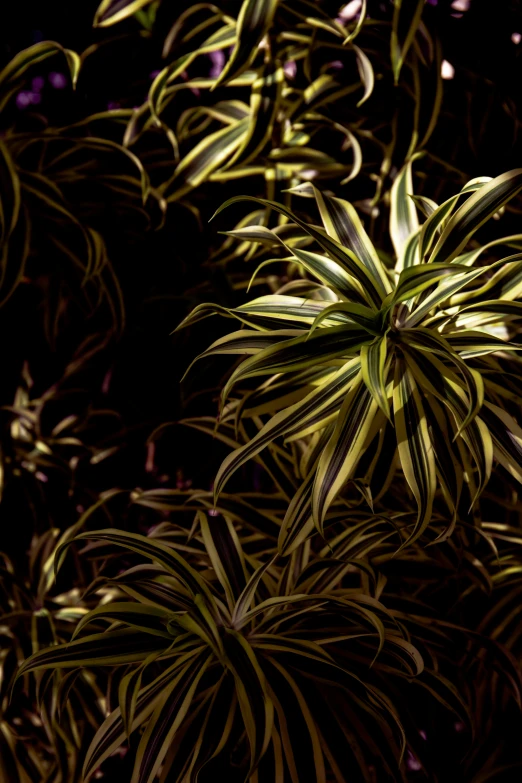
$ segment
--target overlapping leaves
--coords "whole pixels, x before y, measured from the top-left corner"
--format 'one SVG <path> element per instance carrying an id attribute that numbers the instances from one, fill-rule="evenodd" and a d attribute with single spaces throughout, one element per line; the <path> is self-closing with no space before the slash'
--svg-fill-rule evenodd
<path id="1" fill-rule="evenodd" d="M 522 189 L 522 173 L 519 169 L 489 181 L 473 180 L 456 196 L 436 208 L 420 228 L 408 190 L 409 166 L 405 167 L 394 188 L 390 230 L 397 256 L 396 270 L 385 267 L 351 205 L 313 189 L 324 228 L 309 225 L 281 204 L 262 202 L 283 215 L 319 246 L 320 252 L 301 249 L 296 242 L 286 242 L 269 228 L 252 226 L 243 230 L 242 237 L 285 250 L 286 259 L 319 282 L 311 296 L 273 295 L 258 298 L 225 314 L 240 321 L 243 329 L 215 342 L 203 355 L 243 354 L 222 393 L 223 404 L 233 392 L 240 395 L 227 405 L 227 414 L 234 417 L 269 416 L 259 433 L 225 459 L 216 480 L 216 496 L 239 467 L 270 443 L 302 444 L 323 437 L 323 442 L 290 508 L 279 545 L 286 552 L 286 537 L 300 518 L 300 526 L 311 520 L 323 532 L 327 511 L 348 480 L 361 479 L 370 485 L 383 469 L 400 468 L 417 503 L 418 515 L 410 533 L 413 540 L 430 521 L 436 489 L 440 487 L 453 520 L 472 506 L 488 482 L 495 459 L 517 479 L 522 480 L 522 432 L 517 420 L 517 345 L 492 333 L 492 326 L 513 330 L 522 310 L 517 301 L 522 256 L 516 252 L 480 266 L 476 262 L 488 247 L 462 252 L 477 229 Z M 204 304 L 186 320 L 187 324 L 213 313 L 213 307 Z M 518 247 L 520 236 L 498 239 L 493 245 Z"/>
<path id="2" fill-rule="evenodd" d="M 356 588 L 342 588 L 343 570 L 337 561 L 323 561 L 318 572 L 306 554 L 280 568 L 273 557 L 263 562 L 245 554 L 231 522 L 199 512 L 194 551 L 201 551 L 198 571 L 170 544 L 163 542 L 160 531 L 149 538 L 112 529 L 81 534 L 75 541 L 96 540 L 138 554 L 138 563 L 103 584 L 117 592 L 115 601 L 105 602 L 80 620 L 73 642 L 36 653 L 24 663 L 19 674 L 46 669 L 74 669 L 80 666 L 127 667 L 119 680 L 119 708 L 112 712 L 96 734 L 85 761 L 85 779 L 138 728 L 144 728 L 137 750 L 132 781 L 151 782 L 162 765 L 166 765 L 173 780 L 196 779 L 199 770 L 218 756 L 240 753 L 239 770 L 246 779 L 258 772 L 294 781 L 313 773 L 313 779 L 324 780 L 326 769 L 366 769 L 375 759 L 377 737 L 381 738 L 378 764 L 389 771 L 397 767 L 403 732 L 394 707 L 376 685 L 368 681 L 370 664 L 399 676 L 413 677 L 423 671 L 423 660 L 378 600 Z M 311 755 L 296 753 L 296 731 L 309 737 Z M 337 725 L 336 743 L 324 730 L 324 719 Z M 58 553 L 58 565 L 66 554 L 63 547 Z M 288 721 L 289 711 L 295 711 L 296 721 Z M 345 694 L 340 701 L 333 696 L 335 691 Z M 323 589 L 315 588 L 319 574 Z"/>

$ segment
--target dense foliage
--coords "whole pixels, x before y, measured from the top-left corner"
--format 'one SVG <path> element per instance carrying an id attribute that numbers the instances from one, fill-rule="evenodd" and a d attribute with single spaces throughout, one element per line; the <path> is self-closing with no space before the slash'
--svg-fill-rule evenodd
<path id="1" fill-rule="evenodd" d="M 0 546 L 0 778 L 11 783 L 77 783 L 93 779 L 151 783 L 227 780 L 256 782 L 515 781 L 522 770 L 522 511 L 521 316 L 522 268 L 520 122 L 522 6 L 514 0 L 501 12 L 475 0 L 225 0 L 218 4 L 144 0 L 90 0 L 82 4 L 38 4 L 28 21 L 25 4 L 8 3 L 0 39 L 0 319 L 4 327 L 0 436 L 2 539 Z"/>

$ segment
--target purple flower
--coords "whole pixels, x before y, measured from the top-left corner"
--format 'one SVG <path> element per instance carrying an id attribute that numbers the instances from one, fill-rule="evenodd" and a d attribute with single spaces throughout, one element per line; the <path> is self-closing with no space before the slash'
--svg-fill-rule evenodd
<path id="1" fill-rule="evenodd" d="M 225 56 L 223 50 L 216 50 L 209 53 L 209 57 L 211 61 L 212 65 L 209 74 L 210 78 L 218 78 L 222 71 L 224 67 L 225 63 Z"/>
<path id="2" fill-rule="evenodd" d="M 25 91 L 21 91 L 16 97 L 16 104 L 19 109 L 24 109 L 31 104 L 31 93 Z"/>
<path id="3" fill-rule="evenodd" d="M 150 72 L 149 77 L 152 81 L 153 80 L 159 75 L 160 71 L 161 70 L 152 70 L 154 71 Z"/>
<path id="4" fill-rule="evenodd" d="M 32 79 L 32 91 L 34 92 L 38 92 L 42 90 L 44 86 L 45 82 L 44 78 L 42 76 L 38 76 Z"/>
<path id="5" fill-rule="evenodd" d="M 341 24 L 343 24 L 354 19 L 358 16 L 362 6 L 361 0 L 352 0 L 340 10 L 338 19 Z"/>
<path id="6" fill-rule="evenodd" d="M 67 80 L 66 76 L 62 73 L 58 72 L 51 72 L 49 75 L 49 81 L 53 88 L 58 89 L 64 89 L 67 85 Z"/>
<path id="7" fill-rule="evenodd" d="M 120 104 L 118 102 L 114 101 L 109 101 L 107 104 L 107 109 L 110 111 L 120 108 Z"/>
<path id="8" fill-rule="evenodd" d="M 296 75 L 297 71 L 297 66 L 295 60 L 290 60 L 284 64 L 284 68 L 283 69 L 286 77 L 290 79 L 294 79 Z"/>
<path id="9" fill-rule="evenodd" d="M 41 101 L 41 95 L 37 92 L 26 91 L 22 91 L 17 95 L 16 100 L 16 104 L 19 109 L 23 109 L 27 108 L 30 104 L 39 104 Z"/>
<path id="10" fill-rule="evenodd" d="M 408 749 L 407 754 L 406 765 L 409 770 L 415 771 L 419 771 L 422 767 L 420 763 Z"/>

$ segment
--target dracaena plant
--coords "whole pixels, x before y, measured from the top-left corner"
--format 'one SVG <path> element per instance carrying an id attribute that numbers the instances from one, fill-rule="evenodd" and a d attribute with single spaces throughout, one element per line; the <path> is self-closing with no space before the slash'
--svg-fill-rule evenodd
<path id="1" fill-rule="evenodd" d="M 302 481 L 288 508 L 280 544 L 284 551 L 288 533 L 313 522 L 322 534 L 328 510 L 350 478 L 379 483 L 397 467 L 404 477 L 419 509 L 409 539 L 415 540 L 429 524 L 438 487 L 449 510 L 449 527 L 474 505 L 488 481 L 495 460 L 520 482 L 522 478 L 522 430 L 518 422 L 520 401 L 518 345 L 512 342 L 522 310 L 519 301 L 522 254 L 500 250 L 520 248 L 521 235 L 502 237 L 481 245 L 472 240 L 476 230 L 522 189 L 522 169 L 491 179 L 475 179 L 440 206 L 426 198 L 413 198 L 410 163 L 397 176 L 391 194 L 390 233 L 396 255 L 394 267 L 387 265 L 374 247 L 352 205 L 306 184 L 300 195 L 315 196 L 323 226 L 308 223 L 279 203 L 261 202 L 284 216 L 298 234 L 286 242 L 282 231 L 254 225 L 233 233 L 238 237 L 284 250 L 286 256 L 278 260 L 300 269 L 301 279 L 286 284 L 278 294 L 263 296 L 230 310 L 202 304 L 183 323 L 191 323 L 217 312 L 241 321 L 242 329 L 216 341 L 202 356 L 229 354 L 243 356 L 222 389 L 223 418 L 228 421 L 261 420 L 263 427 L 224 460 L 214 484 L 217 497 L 236 469 L 268 445 L 287 446 L 294 474 Z M 305 249 L 299 235 L 314 243 L 318 250 Z M 428 216 L 420 226 L 417 207 Z"/>
<path id="2" fill-rule="evenodd" d="M 256 194 L 263 188 L 270 199 L 282 188 L 313 178 L 349 182 L 371 170 L 367 183 L 375 192 L 371 203 L 379 202 L 397 143 L 398 111 L 392 97 L 400 87 L 402 93 L 401 126 L 407 135 L 403 145 L 410 153 L 425 148 L 433 131 L 442 101 L 441 50 L 422 18 L 424 3 L 391 3 L 388 8 L 368 8 L 365 0 L 357 10 L 352 4 L 312 2 L 305 0 L 245 0 L 241 3 L 193 3 L 172 18 L 173 23 L 163 41 L 163 31 L 171 10 L 167 3 L 111 2 L 101 3 L 94 24 L 105 29 L 133 17 L 144 25 L 144 10 L 158 9 L 157 21 L 145 23 L 153 37 L 159 33 L 163 66 L 153 79 L 146 101 L 132 112 L 123 142 L 158 170 L 156 150 L 162 139 L 169 145 L 161 165 L 163 179 L 160 190 L 166 200 L 187 202 L 193 210 L 203 208 L 191 195 L 206 183 L 228 183 L 240 179 Z M 266 210 L 258 209 L 250 217 L 250 222 L 266 223 Z M 390 86 L 374 98 L 380 82 Z M 395 116 L 390 134 L 389 115 Z M 230 258 L 224 246 L 223 260 Z"/>
<path id="3" fill-rule="evenodd" d="M 395 779 L 402 779 L 399 763 L 403 732 L 396 708 L 386 694 L 386 680 L 422 677 L 423 659 L 382 604 L 357 579 L 349 586 L 343 582 L 349 569 L 337 560 L 315 562 L 307 545 L 284 563 L 273 556 L 263 561 L 244 552 L 231 521 L 198 511 L 196 527 L 184 541 L 163 526 L 147 537 L 115 530 L 82 533 L 73 540 L 119 547 L 138 561 L 112 578 L 97 578 L 93 590 L 103 585 L 114 597 L 81 618 L 72 642 L 35 653 L 21 666 L 20 676 L 33 671 L 104 667 L 116 669 L 119 703 L 99 729 L 87 754 L 83 774 L 85 780 L 129 738 L 135 750 L 133 782 L 151 783 L 159 772 L 164 780 L 196 780 L 207 764 L 210 775 L 222 765 L 241 780 L 326 780 L 330 774 L 343 781 L 358 775 L 369 776 L 371 767 Z M 57 555 L 58 566 L 66 553 L 63 546 Z M 362 572 L 353 564 L 352 576 Z"/>

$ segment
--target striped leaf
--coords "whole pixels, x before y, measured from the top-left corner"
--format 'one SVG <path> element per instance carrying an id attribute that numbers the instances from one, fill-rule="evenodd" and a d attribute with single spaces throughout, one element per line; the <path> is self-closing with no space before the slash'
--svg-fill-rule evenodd
<path id="1" fill-rule="evenodd" d="M 412 166 L 410 160 L 399 172 L 393 182 L 390 197 L 390 233 L 397 258 L 396 270 L 400 272 L 406 266 L 404 256 L 408 238 L 418 230 L 419 226 L 415 204 L 411 197 L 413 195 Z"/>
<path id="2" fill-rule="evenodd" d="M 383 336 L 378 338 L 368 345 L 363 346 L 361 350 L 361 370 L 363 380 L 374 399 L 387 418 L 391 421 L 390 410 L 388 398 L 386 374 L 388 353 L 388 344 L 387 337 Z"/>
<path id="3" fill-rule="evenodd" d="M 344 485 L 352 475 L 367 443 L 370 432 L 375 423 L 378 406 L 369 390 L 361 379 L 348 394 L 339 414 L 335 429 L 319 461 L 313 489 L 312 508 L 314 522 L 320 532 L 323 531 L 324 521 L 329 507 Z"/>
<path id="4" fill-rule="evenodd" d="M 397 435 L 397 446 L 402 470 L 417 503 L 418 509 L 417 523 L 410 536 L 410 541 L 420 535 L 430 521 L 436 486 L 436 468 L 432 445 L 420 393 L 414 377 L 403 360 L 396 360 L 393 394 L 394 422 Z"/>
<path id="5" fill-rule="evenodd" d="M 395 84 L 398 84 L 400 73 L 408 52 L 414 40 L 420 21 L 424 5 L 423 0 L 395 0 L 393 14 L 391 39 L 391 61 Z"/>
<path id="6" fill-rule="evenodd" d="M 216 81 L 215 86 L 227 83 L 241 74 L 253 61 L 260 43 L 271 24 L 278 4 L 278 0 L 243 0 L 237 20 L 236 35 L 236 42 L 231 55 L 225 67 Z"/>
<path id="7" fill-rule="evenodd" d="M 492 180 L 473 193 L 455 213 L 448 223 L 441 235 L 430 257 L 430 262 L 448 262 L 455 258 L 478 228 L 483 224 L 522 189 L 522 169 L 515 169 Z"/>
<path id="8" fill-rule="evenodd" d="M 151 4 L 154 0 L 103 0 L 96 11 L 94 22 L 94 27 L 106 27 L 117 23 L 135 14 L 142 9 Z"/>

